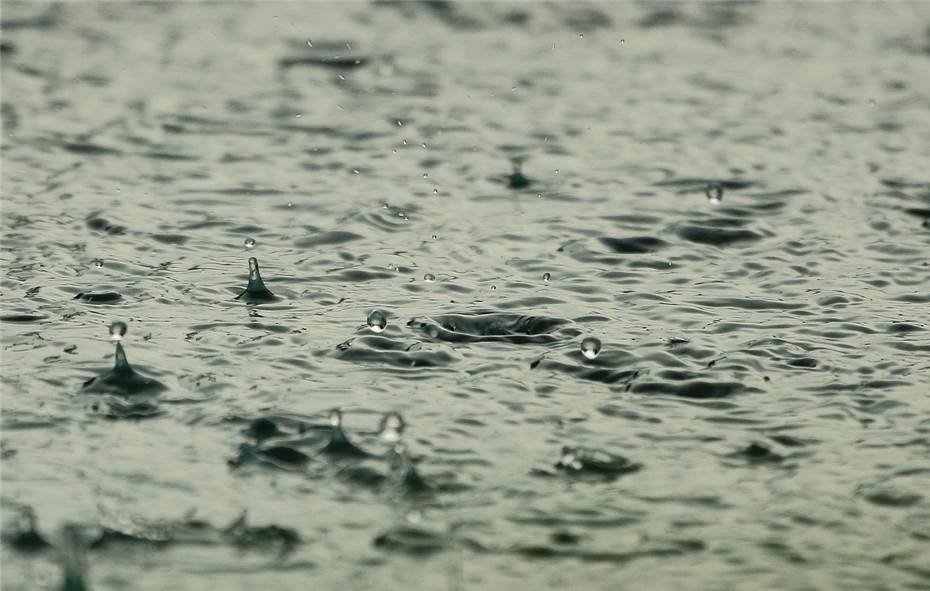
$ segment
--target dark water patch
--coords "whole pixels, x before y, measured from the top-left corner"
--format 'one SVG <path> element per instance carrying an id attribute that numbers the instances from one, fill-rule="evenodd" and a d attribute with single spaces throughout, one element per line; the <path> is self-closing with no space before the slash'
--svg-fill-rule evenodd
<path id="1" fill-rule="evenodd" d="M 387 337 L 363 336 L 345 341 L 336 346 L 332 354 L 339 359 L 356 363 L 365 363 L 382 364 L 404 369 L 418 369 L 444 367 L 454 364 L 460 359 L 447 350 L 424 350 L 416 344 L 407 344 Z"/>
<path id="2" fill-rule="evenodd" d="M 668 546 L 625 552 L 582 550 L 558 548 L 547 546 L 516 546 L 511 549 L 513 553 L 526 558 L 545 560 L 568 559 L 592 563 L 612 563 L 618 565 L 625 564 L 636 559 L 659 559 L 686 555 L 704 550 L 705 544 L 697 540 L 672 541 Z"/>
<path id="3" fill-rule="evenodd" d="M 122 300 L 122 295 L 114 292 L 83 292 L 78 294 L 72 298 L 86 303 L 95 304 L 113 304 Z"/>
<path id="4" fill-rule="evenodd" d="M 883 507 L 894 508 L 907 508 L 917 505 L 922 501 L 923 497 L 919 494 L 901 490 L 888 486 L 864 486 L 857 491 L 860 496 L 872 504 Z"/>
<path id="5" fill-rule="evenodd" d="M 679 227 L 677 232 L 678 236 L 691 242 L 708 245 L 722 247 L 757 241 L 763 239 L 762 235 L 750 230 L 740 229 L 733 229 L 689 224 Z"/>
<path id="6" fill-rule="evenodd" d="M 121 235 L 126 232 L 126 228 L 123 226 L 112 224 L 107 220 L 95 214 L 91 214 L 84 220 L 88 228 L 94 231 L 101 232 L 111 235 Z"/>
<path id="7" fill-rule="evenodd" d="M 743 459 L 751 463 L 778 463 L 783 462 L 784 458 L 770 449 L 770 447 L 762 443 L 752 442 L 744 448 L 737 451 L 729 456 L 732 457 Z"/>
<path id="8" fill-rule="evenodd" d="M 299 248 L 309 248 L 323 246 L 330 246 L 342 244 L 363 238 L 362 236 L 351 232 L 341 231 L 329 231 L 320 233 L 310 237 L 296 240 L 294 244 Z"/>
<path id="9" fill-rule="evenodd" d="M 2 533 L 2 542 L 17 552 L 30 553 L 36 553 L 48 550 L 52 546 L 38 530 L 36 516 L 34 510 L 29 506 L 9 503 L 4 499 L 4 513 Z"/>
<path id="10" fill-rule="evenodd" d="M 640 254 L 651 253 L 667 246 L 666 242 L 658 238 L 649 236 L 639 236 L 641 237 L 621 238 L 615 238 L 603 237 L 598 240 L 614 252 L 625 254 Z"/>
<path id="11" fill-rule="evenodd" d="M 296 530 L 291 528 L 274 525 L 254 526 L 248 524 L 245 512 L 243 515 L 223 530 L 222 534 L 227 543 L 240 550 L 257 551 L 275 554 L 276 556 L 281 557 L 290 553 L 301 543 L 301 539 Z"/>
<path id="12" fill-rule="evenodd" d="M 787 361 L 787 364 L 793 367 L 801 368 L 805 368 L 812 369 L 817 367 L 818 363 L 816 359 L 809 357 L 801 357 Z"/>
<path id="13" fill-rule="evenodd" d="M 400 526 L 388 530 L 380 534 L 374 539 L 373 544 L 378 549 L 389 552 L 397 552 L 420 557 L 425 557 L 446 549 L 448 541 L 448 536 L 425 529 L 406 526 Z"/>
<path id="14" fill-rule="evenodd" d="M 90 143 L 72 142 L 74 143 L 64 143 L 62 146 L 63 149 L 69 152 L 81 155 L 90 156 L 119 155 L 121 152 L 117 149 Z"/>
<path id="15" fill-rule="evenodd" d="M 477 312 L 470 314 L 448 314 L 431 318 L 410 320 L 406 325 L 435 340 L 457 343 L 482 342 L 506 342 L 514 344 L 541 344 L 554 343 L 566 338 L 559 333 L 560 328 L 569 324 L 568 320 L 539 316 L 525 316 L 512 314 L 489 312 Z"/>
<path id="16" fill-rule="evenodd" d="M 758 390 L 737 382 L 712 382 L 704 380 L 695 380 L 681 383 L 638 381 L 632 385 L 632 392 L 643 394 L 666 394 L 686 398 L 699 400 L 725 398 L 751 392 L 758 392 Z"/>
<path id="17" fill-rule="evenodd" d="M 11 323 L 31 323 L 40 322 L 48 318 L 47 316 L 31 314 L 9 314 L 0 316 L 0 322 Z"/>
<path id="18" fill-rule="evenodd" d="M 189 239 L 189 237 L 181 234 L 153 234 L 152 238 L 157 241 L 164 244 L 179 245 L 185 244 Z"/>
<path id="19" fill-rule="evenodd" d="M 750 310 L 781 310 L 792 311 L 806 308 L 805 304 L 766 300 L 754 298 L 750 299 L 736 298 L 717 298 L 700 300 L 692 303 L 704 306 L 736 308 Z"/>
<path id="20" fill-rule="evenodd" d="M 895 334 L 904 334 L 914 332 L 918 332 L 926 330 L 921 326 L 906 322 L 895 322 L 888 325 L 888 332 Z"/>
<path id="21" fill-rule="evenodd" d="M 562 447 L 561 456 L 554 466 L 555 472 L 547 470 L 536 470 L 532 473 L 537 476 L 550 477 L 560 474 L 579 480 L 610 482 L 625 475 L 637 472 L 643 468 L 642 464 L 630 460 L 624 457 L 599 450 L 576 447 Z"/>

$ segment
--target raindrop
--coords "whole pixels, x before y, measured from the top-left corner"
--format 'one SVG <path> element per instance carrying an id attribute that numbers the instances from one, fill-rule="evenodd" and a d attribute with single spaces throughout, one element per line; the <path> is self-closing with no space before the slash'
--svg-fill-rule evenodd
<path id="1" fill-rule="evenodd" d="M 430 273 L 426 273 L 423 278 L 425 282 L 426 282 L 430 283 L 435 281 L 435 275 L 434 275 Z"/>
<path id="2" fill-rule="evenodd" d="M 497 289 L 496 285 L 492 285 L 490 289 L 492 291 L 496 291 Z"/>
<path id="3" fill-rule="evenodd" d="M 422 176 L 422 178 L 428 178 L 428 172 L 424 172 Z"/>
<path id="4" fill-rule="evenodd" d="M 352 49 L 351 43 L 347 42 L 345 44 L 347 50 L 351 51 Z"/>
<path id="5" fill-rule="evenodd" d="M 425 149 L 428 148 L 427 142 L 426 144 L 425 142 L 421 144 L 421 147 Z"/>
<path id="6" fill-rule="evenodd" d="M 551 274 L 548 272 L 547 272 L 543 274 L 543 278 L 544 282 L 549 282 L 551 278 Z"/>
<path id="7" fill-rule="evenodd" d="M 256 241 L 252 238 L 248 238 L 244 240 L 244 245 L 246 249 L 253 249 L 256 245 Z"/>
<path id="8" fill-rule="evenodd" d="M 293 206 L 293 202 L 287 202 L 286 206 L 289 208 L 292 208 Z"/>
<path id="9" fill-rule="evenodd" d="M 353 173 L 356 175 L 360 175 L 360 171 L 357 169 L 353 169 Z"/>
<path id="10" fill-rule="evenodd" d="M 538 198 L 542 198 L 542 194 L 541 193 L 537 193 L 536 197 Z"/>
<path id="11" fill-rule="evenodd" d="M 387 322 L 387 317 L 384 311 L 378 310 L 374 310 L 367 316 L 367 324 L 371 331 L 375 333 L 380 333 L 385 329 Z"/>
<path id="12" fill-rule="evenodd" d="M 723 190 L 722 186 L 718 183 L 711 183 L 705 188 L 705 193 L 709 202 L 715 205 L 721 203 L 723 195 Z"/>
<path id="13" fill-rule="evenodd" d="M 621 45 L 625 44 L 625 39 L 620 39 L 619 42 L 620 46 Z"/>
<path id="14" fill-rule="evenodd" d="M 433 234 L 431 237 L 432 240 L 438 240 L 438 238 L 439 238 L 437 234 Z"/>
<path id="15" fill-rule="evenodd" d="M 329 414 L 329 422 L 331 426 L 335 429 L 341 427 L 342 419 L 342 415 L 341 410 L 337 409 L 332 409 Z"/>
<path id="16" fill-rule="evenodd" d="M 595 337 L 589 337 L 591 336 L 583 338 L 581 345 L 581 351 L 584 357 L 589 360 L 595 359 L 599 355 L 601 348 L 601 341 Z"/>
<path id="17" fill-rule="evenodd" d="M 345 81 L 346 79 L 344 75 L 340 74 L 339 73 L 338 77 L 341 81 Z"/>
<path id="18" fill-rule="evenodd" d="M 579 33 L 579 38 L 584 38 L 584 37 L 583 33 Z"/>
<path id="19" fill-rule="evenodd" d="M 312 48 L 313 46 L 312 41 L 308 39 L 307 42 L 308 47 Z"/>
<path id="20" fill-rule="evenodd" d="M 403 124 L 402 120 L 396 120 L 396 124 L 398 127 L 402 127 L 403 125 Z"/>
<path id="21" fill-rule="evenodd" d="M 296 115 L 295 113 L 295 118 L 300 118 L 302 117 L 302 113 L 297 113 Z"/>
<path id="22" fill-rule="evenodd" d="M 396 443 L 400 441 L 403 432 L 405 428 L 405 423 L 402 417 L 398 414 L 393 412 L 385 415 L 381 420 L 379 432 L 380 438 L 384 441 L 390 443 Z"/>
<path id="23" fill-rule="evenodd" d="M 405 138 L 403 139 L 402 140 L 403 145 L 407 145 L 408 143 L 406 139 Z"/>
<path id="24" fill-rule="evenodd" d="M 554 169 L 554 174 L 558 175 L 560 171 L 559 169 Z"/>
<path id="25" fill-rule="evenodd" d="M 113 341 L 121 341 L 127 332 L 128 328 L 125 322 L 119 321 L 115 321 L 110 324 L 109 331 L 110 336 Z"/>
<path id="26" fill-rule="evenodd" d="M 436 195 L 440 194 L 439 193 L 438 187 L 433 189 L 433 194 Z"/>
<path id="27" fill-rule="evenodd" d="M 105 265 L 104 264 L 103 260 L 99 259 L 95 259 L 94 262 L 94 266 L 97 268 L 101 268 Z"/>

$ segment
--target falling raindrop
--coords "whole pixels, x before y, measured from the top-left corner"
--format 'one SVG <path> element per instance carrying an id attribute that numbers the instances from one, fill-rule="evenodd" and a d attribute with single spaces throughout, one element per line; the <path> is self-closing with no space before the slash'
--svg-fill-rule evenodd
<path id="1" fill-rule="evenodd" d="M 312 41 L 308 39 L 307 42 L 308 47 L 312 48 L 313 46 Z"/>
<path id="2" fill-rule="evenodd" d="M 551 274 L 548 272 L 547 272 L 543 274 L 543 278 L 544 282 L 549 282 L 551 278 Z"/>
<path id="3" fill-rule="evenodd" d="M 430 273 L 426 273 L 423 278 L 425 282 L 431 283 L 435 281 L 435 275 L 434 275 Z"/>
<path id="4" fill-rule="evenodd" d="M 438 238 L 439 238 L 437 234 L 432 234 L 431 239 L 434 240 L 438 240 Z"/>
<path id="5" fill-rule="evenodd" d="M 721 203 L 723 195 L 723 190 L 722 186 L 718 183 L 711 183 L 706 187 L 705 191 L 708 201 L 712 204 L 716 205 Z"/>
<path id="6" fill-rule="evenodd" d="M 256 245 L 256 241 L 252 238 L 248 238 L 244 240 L 244 245 L 246 249 L 253 249 Z"/>
<path id="7" fill-rule="evenodd" d="M 110 324 L 109 331 L 110 336 L 113 341 L 121 341 L 127 332 L 128 328 L 125 322 L 119 321 L 115 321 Z"/>
<path id="8" fill-rule="evenodd" d="M 387 319 L 385 312 L 378 310 L 374 310 L 367 316 L 367 324 L 371 331 L 375 333 L 379 333 L 386 329 Z"/>
<path id="9" fill-rule="evenodd" d="M 433 189 L 433 194 L 436 195 L 440 194 L 439 193 L 438 187 Z"/>
<path id="10" fill-rule="evenodd" d="M 95 259 L 94 262 L 94 266 L 97 268 L 101 268 L 105 265 L 104 264 L 103 260 L 99 259 Z"/>
<path id="11" fill-rule="evenodd" d="M 601 348 L 601 341 L 595 337 L 589 337 L 591 336 L 583 338 L 581 345 L 581 351 L 584 357 L 589 360 L 595 359 L 599 355 Z"/>
<path id="12" fill-rule="evenodd" d="M 330 410 L 329 417 L 328 416 L 329 424 L 334 428 L 341 428 L 342 419 L 342 415 L 341 410 L 337 409 Z"/>

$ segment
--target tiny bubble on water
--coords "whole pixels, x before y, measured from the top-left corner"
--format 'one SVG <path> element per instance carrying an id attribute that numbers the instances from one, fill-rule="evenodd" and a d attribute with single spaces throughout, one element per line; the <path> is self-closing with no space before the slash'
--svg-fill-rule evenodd
<path id="1" fill-rule="evenodd" d="M 375 333 L 380 333 L 386 328 L 387 320 L 386 314 L 380 310 L 374 310 L 367 316 L 367 324 L 371 331 Z"/>
<path id="2" fill-rule="evenodd" d="M 127 332 L 128 328 L 125 322 L 119 321 L 115 321 L 111 323 L 109 329 L 109 333 L 112 340 L 117 341 L 121 341 Z"/>
<path id="3" fill-rule="evenodd" d="M 721 185 L 717 183 L 713 183 L 706 186 L 705 193 L 709 202 L 713 204 L 718 204 L 722 201 L 723 193 L 723 189 Z"/>
<path id="4" fill-rule="evenodd" d="M 589 337 L 591 336 L 583 338 L 581 345 L 581 351 L 584 357 L 589 360 L 593 360 L 599 355 L 601 348 L 601 341 L 595 337 Z"/>
<path id="5" fill-rule="evenodd" d="M 435 275 L 434 275 L 430 273 L 426 273 L 423 278 L 425 282 L 426 282 L 430 283 L 435 281 Z"/>
<path id="6" fill-rule="evenodd" d="M 245 248 L 249 249 L 253 249 L 256 245 L 256 241 L 252 238 L 249 238 L 245 239 L 244 244 Z"/>

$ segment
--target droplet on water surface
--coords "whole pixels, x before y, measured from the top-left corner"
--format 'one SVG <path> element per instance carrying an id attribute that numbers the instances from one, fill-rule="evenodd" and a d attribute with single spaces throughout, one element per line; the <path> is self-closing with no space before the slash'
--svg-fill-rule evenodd
<path id="1" fill-rule="evenodd" d="M 547 272 L 543 274 L 543 281 L 545 282 L 549 282 L 551 278 L 551 274 L 548 272 Z"/>
<path id="2" fill-rule="evenodd" d="M 706 187 L 705 192 L 707 198 L 710 203 L 715 205 L 721 203 L 723 195 L 723 189 L 721 185 L 717 183 L 711 183 Z"/>
<path id="3" fill-rule="evenodd" d="M 342 419 L 342 415 L 341 410 L 337 409 L 332 409 L 329 414 L 329 422 L 332 428 L 337 428 L 341 427 Z"/>
<path id="4" fill-rule="evenodd" d="M 382 440 L 389 443 L 396 443 L 400 441 L 405 425 L 403 418 L 399 414 L 391 412 L 385 415 L 382 419 L 380 425 L 379 433 Z"/>
<path id="5" fill-rule="evenodd" d="M 435 275 L 434 275 L 430 273 L 426 273 L 423 278 L 425 282 L 426 282 L 430 283 L 435 281 Z"/>
<path id="6" fill-rule="evenodd" d="M 115 321 L 111 323 L 109 329 L 109 333 L 112 340 L 116 341 L 120 341 L 124 337 L 127 332 L 128 328 L 125 322 L 119 321 Z"/>
<path id="7" fill-rule="evenodd" d="M 105 265 L 104 264 L 103 260 L 99 259 L 95 259 L 94 262 L 94 266 L 97 268 L 101 268 Z"/>
<path id="8" fill-rule="evenodd" d="M 244 245 L 246 249 L 253 249 L 256 245 L 256 241 L 252 238 L 248 238 L 244 240 Z"/>
<path id="9" fill-rule="evenodd" d="M 385 312 L 378 310 L 374 310 L 367 316 L 367 324 L 371 331 L 376 333 L 380 333 L 386 328 L 387 318 Z"/>
<path id="10" fill-rule="evenodd" d="M 602 346 L 601 341 L 595 337 L 589 337 L 591 336 L 583 338 L 581 345 L 581 351 L 584 357 L 589 360 L 595 359 L 599 354 Z"/>

